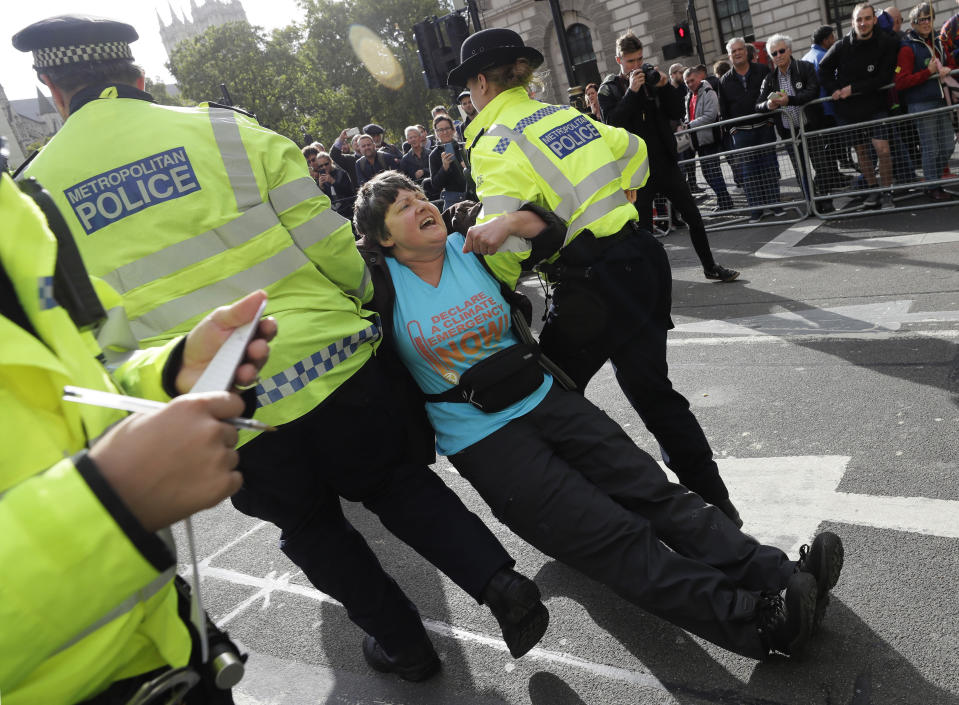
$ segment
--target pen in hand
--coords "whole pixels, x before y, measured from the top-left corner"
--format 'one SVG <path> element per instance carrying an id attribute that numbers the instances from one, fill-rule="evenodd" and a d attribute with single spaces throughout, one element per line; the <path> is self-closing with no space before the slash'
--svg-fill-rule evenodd
<path id="1" fill-rule="evenodd" d="M 164 408 L 167 403 L 157 401 L 68 385 L 63 389 L 63 399 L 67 401 L 137 413 L 154 413 Z M 222 419 L 223 423 L 228 423 L 239 429 L 259 431 L 276 431 L 275 427 L 250 418 L 232 418 Z"/>

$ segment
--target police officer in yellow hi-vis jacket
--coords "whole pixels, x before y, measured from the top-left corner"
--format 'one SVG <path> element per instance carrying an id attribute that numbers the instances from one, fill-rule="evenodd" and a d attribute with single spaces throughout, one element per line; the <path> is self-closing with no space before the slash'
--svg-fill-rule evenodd
<path id="1" fill-rule="evenodd" d="M 204 319 L 186 338 L 177 337 L 164 346 L 135 353 L 111 378 L 98 359 L 99 350 L 90 330 L 105 313 L 66 231 L 62 248 L 35 203 L 4 173 L 0 180 L 0 408 L 0 619 L 0 698 L 5 705 L 62 705 L 79 702 L 127 702 L 140 687 L 152 680 L 155 690 L 191 688 L 184 703 L 230 703 L 229 691 L 217 691 L 199 662 L 198 635 L 189 619 L 189 604 L 175 584 L 176 556 L 169 525 L 234 493 L 241 485 L 234 427 L 220 420 L 240 415 L 245 405 L 236 394 L 225 392 L 183 395 L 155 414 L 126 416 L 125 412 L 62 401 L 65 384 L 162 400 L 189 389 L 232 328 L 252 319 L 264 295 L 261 291 Z M 247 347 L 248 362 L 238 367 L 237 384 L 253 382 L 268 353 L 266 341 L 276 332 L 275 322 L 260 323 L 260 335 Z"/>
<path id="2" fill-rule="evenodd" d="M 527 652 L 545 632 L 548 616 L 533 583 L 512 569 L 514 561 L 490 532 L 428 467 L 434 456 L 421 409 L 411 412 L 379 346 L 379 322 L 363 305 L 372 295 L 372 286 L 348 222 L 338 215 L 312 180 L 296 144 L 264 128 L 243 112 L 214 104 L 182 109 L 157 105 L 143 90 L 142 72 L 133 64 L 129 45 L 138 35 L 128 24 L 88 17 L 60 16 L 31 25 L 14 36 L 14 46 L 33 53 L 36 66 L 66 124 L 25 170 L 53 191 L 90 271 L 121 292 L 130 327 L 108 326 L 102 342 L 111 349 L 124 349 L 132 337 L 156 344 L 179 334 L 212 309 L 255 287 L 269 295 L 268 309 L 283 331 L 256 388 L 256 419 L 281 428 L 273 434 L 241 433 L 240 464 L 245 486 L 232 500 L 239 510 L 276 524 L 282 531 L 281 548 L 317 588 L 343 603 L 351 619 L 366 632 L 362 653 L 374 669 L 421 681 L 441 666 L 417 611 L 343 514 L 339 498 L 362 502 L 394 533 L 495 613 L 514 657 Z"/>
<path id="3" fill-rule="evenodd" d="M 466 131 L 476 192 L 482 204 L 476 223 L 467 233 L 466 248 L 490 255 L 486 260 L 499 278 L 514 286 L 522 270 L 535 268 L 555 284 L 554 296 L 540 340 L 544 352 L 566 372 L 582 390 L 607 360 L 612 360 L 620 387 L 661 446 L 664 460 L 685 486 L 741 524 L 702 430 L 686 399 L 670 385 L 666 355 L 666 332 L 671 326 L 671 269 L 663 247 L 637 225 L 636 192 L 648 179 L 647 151 L 643 140 L 625 130 L 599 123 L 569 106 L 548 105 L 529 99 L 526 89 L 533 71 L 544 60 L 539 50 L 525 46 L 520 36 L 511 30 L 490 28 L 470 36 L 461 47 L 461 64 L 450 72 L 449 84 L 467 87 L 479 112 Z"/>

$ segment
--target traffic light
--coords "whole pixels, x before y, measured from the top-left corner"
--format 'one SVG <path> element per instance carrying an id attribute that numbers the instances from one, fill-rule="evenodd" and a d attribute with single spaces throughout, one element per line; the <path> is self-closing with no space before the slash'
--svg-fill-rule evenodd
<path id="1" fill-rule="evenodd" d="M 682 44 L 687 43 L 691 44 L 691 40 L 688 23 L 682 23 L 674 25 L 674 35 L 676 43 Z"/>
<path id="2" fill-rule="evenodd" d="M 440 18 L 433 17 L 415 24 L 413 29 L 425 81 L 428 88 L 447 88 L 447 76 L 450 70 L 459 64 L 460 47 L 469 34 L 467 23 L 461 14 L 454 13 Z"/>

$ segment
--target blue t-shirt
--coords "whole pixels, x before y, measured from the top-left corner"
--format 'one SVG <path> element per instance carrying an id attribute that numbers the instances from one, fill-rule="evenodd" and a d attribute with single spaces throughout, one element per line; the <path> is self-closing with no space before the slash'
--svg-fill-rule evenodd
<path id="1" fill-rule="evenodd" d="M 443 393 L 458 383 L 460 375 L 476 363 L 502 349 L 520 343 L 510 329 L 510 307 L 502 295 L 499 284 L 485 269 L 474 254 L 462 252 L 464 236 L 455 232 L 447 239 L 445 260 L 440 282 L 435 288 L 392 257 L 386 258 L 396 292 L 394 311 L 394 329 L 399 355 L 422 390 L 427 393 Z M 438 454 L 452 455 L 493 433 L 513 419 L 526 414 L 538 405 L 550 388 L 553 379 L 546 373 L 543 384 L 526 398 L 499 412 L 486 413 L 467 403 L 446 402 L 426 403 L 427 414 L 436 433 Z"/>

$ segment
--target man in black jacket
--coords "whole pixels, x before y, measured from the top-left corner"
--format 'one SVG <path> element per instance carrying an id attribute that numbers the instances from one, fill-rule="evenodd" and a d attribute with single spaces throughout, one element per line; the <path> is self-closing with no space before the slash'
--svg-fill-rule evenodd
<path id="1" fill-rule="evenodd" d="M 746 42 L 741 36 L 728 40 L 726 47 L 733 68 L 721 77 L 719 93 L 721 117 L 725 120 L 745 118 L 729 127 L 734 149 L 756 147 L 776 140 L 771 118 L 756 115 L 756 108 L 762 83 L 769 71 L 766 67 L 749 61 Z M 750 222 L 758 223 L 763 216 L 763 204 L 778 203 L 780 198 L 778 161 L 775 148 L 751 150 L 738 157 L 741 165 L 741 175 L 748 205 L 752 208 Z M 782 209 L 774 206 L 773 215 L 781 215 Z"/>
<path id="2" fill-rule="evenodd" d="M 820 129 L 822 122 L 822 107 L 818 104 L 806 105 L 819 97 L 819 85 L 816 66 L 809 62 L 792 58 L 792 39 L 785 34 L 774 34 L 766 41 L 766 49 L 775 66 L 762 82 L 756 112 L 763 112 L 782 109 L 775 117 L 775 128 L 783 139 L 790 140 L 799 132 L 801 125 L 810 130 Z M 814 191 L 825 194 L 825 185 L 818 182 L 825 155 L 821 149 L 811 149 L 809 154 L 816 176 L 811 179 L 806 166 L 802 142 L 796 141 L 796 151 L 788 150 L 797 179 L 801 179 L 801 184 L 806 194 L 810 196 L 810 185 L 815 182 Z M 830 199 L 824 199 L 816 203 L 820 212 L 831 212 L 834 208 Z"/>
<path id="3" fill-rule="evenodd" d="M 711 252 L 704 223 L 684 177 L 678 166 L 678 157 L 675 139 L 670 120 L 682 121 L 684 114 L 683 94 L 669 82 L 665 74 L 644 63 L 642 42 L 633 34 L 627 33 L 617 39 L 617 60 L 621 73 L 608 76 L 599 88 L 599 101 L 604 121 L 611 125 L 623 128 L 641 137 L 646 142 L 649 164 L 649 177 L 645 187 L 639 190 L 636 204 L 639 211 L 641 226 L 651 232 L 653 228 L 652 219 L 653 199 L 658 193 L 667 196 L 688 225 L 692 243 L 703 267 L 706 278 L 726 282 L 736 279 L 740 273 L 716 263 Z"/>
<path id="4" fill-rule="evenodd" d="M 888 116 L 887 92 L 879 89 L 892 81 L 896 64 L 898 45 L 896 38 L 878 30 L 874 7 L 867 3 L 861 3 L 855 6 L 852 17 L 855 29 L 833 45 L 820 62 L 819 75 L 821 83 L 834 100 L 837 122 L 841 125 L 851 125 L 862 122 L 882 119 Z M 851 130 L 848 137 L 856 149 L 861 173 L 871 189 L 877 186 L 872 156 L 869 147 L 871 142 L 879 161 L 879 180 L 884 188 L 892 184 L 893 173 L 889 142 L 889 130 L 887 126 L 878 124 Z M 878 207 L 880 203 L 879 192 L 872 192 L 865 199 L 866 207 Z M 881 198 L 885 206 L 893 207 L 891 192 L 885 192 Z"/>

